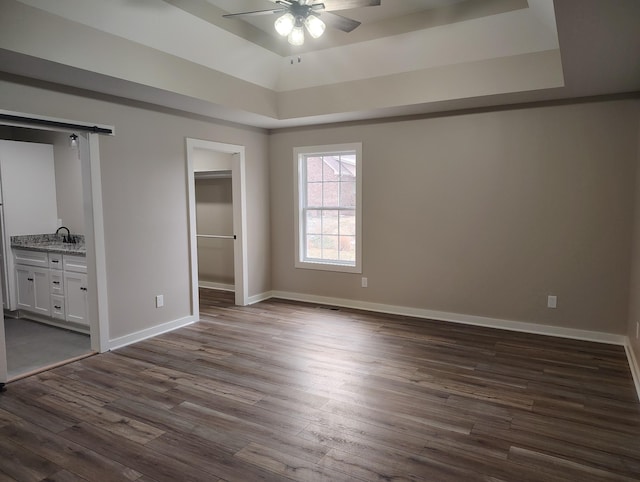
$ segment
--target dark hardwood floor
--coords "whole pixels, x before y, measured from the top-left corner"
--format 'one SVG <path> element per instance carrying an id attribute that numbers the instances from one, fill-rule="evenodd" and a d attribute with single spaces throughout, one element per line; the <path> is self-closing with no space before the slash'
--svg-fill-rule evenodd
<path id="1" fill-rule="evenodd" d="M 9 384 L 5 393 L 0 394 L 0 481 L 244 481 L 413 481 L 575 481 L 640 480 L 640 408 L 622 347 L 509 332 L 342 309 L 337 311 L 312 305 L 273 300 L 246 307 L 233 307 L 231 295 L 207 290 L 201 292 L 202 322 L 113 352 L 95 356 Z"/>

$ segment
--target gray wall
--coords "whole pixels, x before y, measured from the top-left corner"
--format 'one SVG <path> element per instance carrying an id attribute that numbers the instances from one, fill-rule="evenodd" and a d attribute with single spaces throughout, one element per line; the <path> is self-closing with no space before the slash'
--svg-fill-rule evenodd
<path id="1" fill-rule="evenodd" d="M 3 109 L 112 125 L 116 126 L 116 136 L 100 138 L 100 147 L 110 325 L 110 338 L 116 338 L 190 315 L 190 280 L 187 186 L 185 137 L 191 137 L 246 146 L 247 227 L 249 274 L 249 296 L 270 290 L 270 265 L 268 137 L 264 131 L 220 123 L 208 122 L 122 103 L 101 96 L 99 100 L 34 86 L 21 85 L 9 79 L 0 79 L 0 103 Z M 154 302 L 156 294 L 164 294 L 164 307 L 156 310 Z"/>
<path id="2" fill-rule="evenodd" d="M 636 100 L 571 105 L 275 131 L 270 135 L 260 130 L 202 120 L 120 103 L 113 99 L 94 99 L 0 79 L 0 102 L 4 109 L 115 125 L 117 136 L 100 138 L 111 339 L 190 315 L 190 288 L 185 137 L 191 137 L 246 146 L 250 296 L 274 290 L 342 298 L 621 334 L 634 332 L 640 304 L 636 295 L 629 299 L 632 227 L 640 233 L 640 216 L 633 210 L 638 158 L 639 104 Z M 293 268 L 293 147 L 363 141 L 363 276 L 369 277 L 369 288 L 360 288 L 360 275 L 303 270 Z M 558 295 L 558 309 L 546 309 L 546 295 Z M 154 308 L 155 294 L 165 295 L 165 308 Z M 640 262 L 635 262 L 634 279 L 640 278 Z"/>
<path id="3" fill-rule="evenodd" d="M 308 128 L 275 132 L 270 139 L 273 290 L 333 297 L 612 333 L 626 334 L 629 287 L 632 213 L 638 138 L 638 102 L 620 101 L 457 115 L 404 121 Z M 369 288 L 360 288 L 360 275 L 294 269 L 293 185 L 294 179 L 292 152 L 293 147 L 351 142 L 363 142 L 363 276 L 368 277 Z M 558 295 L 558 309 L 548 309 L 545 302 L 548 294 Z"/>
<path id="4" fill-rule="evenodd" d="M 196 179 L 195 184 L 197 227 L 198 234 L 228 235 L 233 234 L 233 216 L 232 183 L 231 177 L 214 179 Z M 234 285 L 234 240 L 226 239 L 198 238 L 198 261 L 199 281 L 204 287 L 208 283 Z"/>
<path id="5" fill-rule="evenodd" d="M 638 122 L 637 166 L 636 179 L 636 188 L 633 231 L 632 258 L 631 264 L 632 270 L 631 274 L 629 314 L 628 330 L 627 334 L 629 338 L 631 348 L 634 352 L 636 360 L 640 363 L 640 338 L 636 336 L 637 324 L 640 323 L 640 122 Z"/>
<path id="6" fill-rule="evenodd" d="M 68 134 L 59 134 L 58 140 L 54 145 L 54 151 L 58 217 L 62 220 L 62 225 L 67 226 L 70 230 L 72 234 L 85 234 L 82 181 L 81 174 L 81 166 L 77 148 L 72 148 L 68 146 Z"/>

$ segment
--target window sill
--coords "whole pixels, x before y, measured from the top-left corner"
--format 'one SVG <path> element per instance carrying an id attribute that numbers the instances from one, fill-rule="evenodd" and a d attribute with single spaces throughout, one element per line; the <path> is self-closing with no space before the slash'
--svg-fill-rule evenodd
<path id="1" fill-rule="evenodd" d="M 299 261 L 295 263 L 295 268 L 300 269 L 305 269 L 325 271 L 339 272 L 346 273 L 354 273 L 359 274 L 363 272 L 360 266 L 351 266 L 339 264 L 335 264 L 319 262 L 307 262 Z"/>

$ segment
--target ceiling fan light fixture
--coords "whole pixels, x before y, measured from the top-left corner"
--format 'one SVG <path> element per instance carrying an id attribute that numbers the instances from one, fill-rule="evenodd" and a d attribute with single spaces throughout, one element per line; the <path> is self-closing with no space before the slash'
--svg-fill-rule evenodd
<path id="1" fill-rule="evenodd" d="M 287 13 L 277 18 L 274 24 L 276 31 L 282 36 L 289 36 L 294 28 L 296 22 L 294 17 L 291 13 L 287 12 Z"/>
<path id="2" fill-rule="evenodd" d="M 314 15 L 308 15 L 306 19 L 304 20 L 304 24 L 310 35 L 314 38 L 318 38 L 324 33 L 326 26 L 324 22 L 318 17 Z"/>
<path id="3" fill-rule="evenodd" d="M 292 45 L 296 46 L 300 46 L 304 44 L 304 31 L 302 26 L 295 26 L 291 31 L 288 37 L 288 42 Z"/>

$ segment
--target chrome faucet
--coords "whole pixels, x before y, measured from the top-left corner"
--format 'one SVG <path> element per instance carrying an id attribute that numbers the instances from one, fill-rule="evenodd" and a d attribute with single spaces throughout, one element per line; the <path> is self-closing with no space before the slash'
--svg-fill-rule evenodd
<path id="1" fill-rule="evenodd" d="M 71 236 L 69 228 L 65 226 L 62 226 L 57 229 L 55 234 L 58 235 L 60 230 L 64 229 L 68 232 L 66 236 L 63 235 L 63 242 L 70 243 L 74 243 L 75 241 L 73 237 Z"/>

